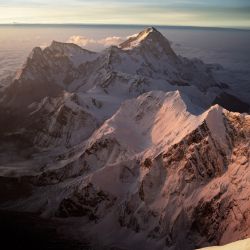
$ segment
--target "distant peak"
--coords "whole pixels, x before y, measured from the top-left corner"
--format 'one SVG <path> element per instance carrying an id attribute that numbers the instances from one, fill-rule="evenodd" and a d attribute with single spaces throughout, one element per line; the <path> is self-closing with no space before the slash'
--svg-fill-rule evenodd
<path id="1" fill-rule="evenodd" d="M 148 36 L 151 36 L 155 34 L 156 35 L 158 35 L 162 37 L 164 36 L 155 28 L 153 27 L 149 27 L 145 29 L 138 34 L 137 39 L 141 39 L 142 40 L 147 39 Z"/>
<path id="2" fill-rule="evenodd" d="M 141 32 L 148 33 L 148 34 L 154 32 L 160 33 L 156 28 L 152 27 L 149 27 L 145 29 Z"/>
<path id="3" fill-rule="evenodd" d="M 139 47 L 143 46 L 148 48 L 151 50 L 157 48 L 161 48 L 161 51 L 168 55 L 175 57 L 177 57 L 171 47 L 169 42 L 166 37 L 163 36 L 156 28 L 152 27 L 148 27 L 142 31 L 137 34 L 131 36 L 124 42 L 119 45 L 120 48 L 124 50 L 130 50 Z"/>
<path id="4" fill-rule="evenodd" d="M 50 46 L 51 47 L 55 47 L 68 46 L 68 44 L 66 43 L 61 42 L 53 40 Z"/>
<path id="5" fill-rule="evenodd" d="M 152 27 L 148 27 L 147 29 L 153 31 L 157 31 L 158 33 L 158 31 L 155 27 L 151 26 Z"/>
<path id="6" fill-rule="evenodd" d="M 154 27 L 148 27 L 146 28 L 140 32 L 138 33 L 141 34 L 145 34 L 154 33 L 152 32 L 161 33 Z"/>
<path id="7" fill-rule="evenodd" d="M 60 42 L 53 40 L 50 46 L 49 47 L 49 48 L 54 49 L 68 49 L 73 48 L 79 50 L 84 50 L 81 47 L 73 43 L 68 43 Z"/>
<path id="8" fill-rule="evenodd" d="M 145 35 L 155 32 L 160 33 L 156 28 L 152 27 L 147 27 L 149 28 L 146 28 L 140 32 L 137 34 L 141 36 L 143 35 Z"/>
<path id="9" fill-rule="evenodd" d="M 133 35 L 127 38 L 129 39 L 122 43 L 121 43 L 119 47 L 124 49 L 128 49 L 136 47 L 142 43 L 142 42 L 146 40 L 148 36 L 152 33 L 159 33 L 161 35 L 154 27 L 149 27 L 145 29 L 137 34 Z"/>

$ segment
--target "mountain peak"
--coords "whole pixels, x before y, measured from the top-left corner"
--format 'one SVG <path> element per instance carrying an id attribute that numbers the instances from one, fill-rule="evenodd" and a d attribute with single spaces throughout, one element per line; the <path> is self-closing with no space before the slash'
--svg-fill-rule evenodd
<path id="1" fill-rule="evenodd" d="M 160 33 L 156 28 L 152 27 L 149 27 L 145 29 L 140 33 L 148 34 L 153 33 Z"/>
<path id="2" fill-rule="evenodd" d="M 126 42 L 121 43 L 119 47 L 123 49 L 131 49 L 138 46 L 141 43 L 146 40 L 147 40 L 147 37 L 152 33 L 160 33 L 153 27 L 149 27 L 138 33 L 128 37 L 128 40 L 124 41 Z"/>
<path id="3" fill-rule="evenodd" d="M 138 35 L 145 37 L 151 33 L 160 33 L 156 28 L 152 27 L 149 27 L 145 29 L 138 33 Z"/>
<path id="4" fill-rule="evenodd" d="M 41 56 L 42 52 L 42 49 L 40 47 L 36 47 L 34 48 L 33 48 L 31 52 L 28 57 L 28 58 L 32 58 L 36 57 Z"/>
<path id="5" fill-rule="evenodd" d="M 164 52 L 168 55 L 172 55 L 170 56 L 176 57 L 176 55 L 172 49 L 170 45 L 170 43 L 167 38 L 162 35 L 156 28 L 152 27 L 148 27 L 142 31 L 137 34 L 131 36 L 124 42 L 119 45 L 120 48 L 124 50 L 131 50 L 135 48 L 141 47 L 145 47 L 150 49 L 151 50 L 155 48 L 160 49 L 162 53 L 163 52 Z"/>
<path id="6" fill-rule="evenodd" d="M 79 51 L 84 50 L 81 47 L 73 43 L 67 43 L 55 41 L 53 40 L 51 44 L 48 48 L 52 49 L 52 50 L 56 49 L 56 50 L 60 49 L 58 50 L 66 50 L 70 49 L 81 50 Z"/>

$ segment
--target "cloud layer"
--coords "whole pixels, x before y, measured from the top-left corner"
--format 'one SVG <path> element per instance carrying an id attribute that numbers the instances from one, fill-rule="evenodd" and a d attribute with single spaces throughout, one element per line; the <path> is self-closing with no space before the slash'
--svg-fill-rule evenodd
<path id="1" fill-rule="evenodd" d="M 115 36 L 108 37 L 101 39 L 98 40 L 77 35 L 72 35 L 67 41 L 67 42 L 76 44 L 82 47 L 94 47 L 92 46 L 99 47 L 108 47 L 112 45 L 118 45 L 123 42 L 126 38 Z"/>

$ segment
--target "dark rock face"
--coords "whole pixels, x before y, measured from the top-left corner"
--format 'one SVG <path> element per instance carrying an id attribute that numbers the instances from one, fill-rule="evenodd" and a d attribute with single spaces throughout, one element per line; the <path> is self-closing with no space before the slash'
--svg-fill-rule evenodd
<path id="1" fill-rule="evenodd" d="M 86 217 L 90 220 L 98 221 L 103 217 L 105 213 L 109 208 L 113 206 L 116 199 L 103 192 L 102 190 L 97 191 L 91 183 L 79 191 L 74 193 L 68 198 L 62 200 L 58 209 L 56 216 L 63 217 Z"/>
<path id="2" fill-rule="evenodd" d="M 194 131 L 186 138 L 179 144 L 174 145 L 168 152 L 163 155 L 164 162 L 167 168 L 174 168 L 180 164 L 181 166 L 183 160 L 185 163 L 183 170 L 184 171 L 183 176 L 187 181 L 200 180 L 211 179 L 224 173 L 228 164 L 226 153 L 218 144 L 213 138 L 210 133 L 209 129 L 205 121 L 203 124 Z"/>

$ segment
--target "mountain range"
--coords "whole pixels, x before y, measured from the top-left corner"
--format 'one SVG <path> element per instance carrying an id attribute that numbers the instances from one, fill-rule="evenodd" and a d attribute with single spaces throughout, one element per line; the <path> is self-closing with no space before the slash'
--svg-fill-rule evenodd
<path id="1" fill-rule="evenodd" d="M 112 46 L 99 53 L 88 51 L 74 44 L 53 41 L 46 49 L 34 48 L 23 66 L 9 85 L 0 90 L 0 156 L 1 200 L 0 207 L 7 210 L 36 213 L 43 217 L 67 222 L 65 232 L 73 237 L 88 239 L 95 249 L 167 249 L 186 250 L 227 243 L 250 237 L 250 163 L 249 159 L 250 153 L 250 100 L 243 100 L 232 91 L 229 83 L 223 81 L 216 73 L 222 69 L 220 65 L 206 64 L 198 59 L 188 59 L 176 54 L 172 49 L 169 41 L 156 28 L 150 27 L 132 36 L 118 46 Z"/>

